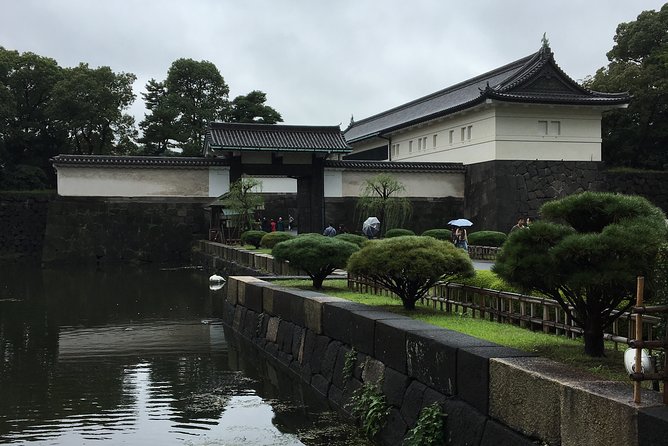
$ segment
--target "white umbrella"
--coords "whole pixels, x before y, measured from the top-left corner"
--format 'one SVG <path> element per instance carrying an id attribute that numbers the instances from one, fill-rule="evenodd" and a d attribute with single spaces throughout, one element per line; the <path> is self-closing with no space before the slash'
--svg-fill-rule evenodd
<path id="1" fill-rule="evenodd" d="M 452 220 L 447 224 L 454 226 L 463 227 L 468 227 L 473 225 L 474 224 L 470 221 L 466 219 L 462 218 L 458 219 Z"/>
<path id="2" fill-rule="evenodd" d="M 379 231 L 380 227 L 380 220 L 376 217 L 368 217 L 363 223 L 362 232 L 366 235 L 372 237 L 376 235 Z"/>

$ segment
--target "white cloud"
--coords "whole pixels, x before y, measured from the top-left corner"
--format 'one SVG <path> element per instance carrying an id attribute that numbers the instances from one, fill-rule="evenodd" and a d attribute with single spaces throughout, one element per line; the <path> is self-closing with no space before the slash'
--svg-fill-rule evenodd
<path id="1" fill-rule="evenodd" d="M 181 57 L 214 62 L 231 87 L 231 98 L 258 88 L 267 93 L 268 103 L 279 111 L 288 124 L 347 125 L 352 113 L 357 120 L 448 86 L 530 54 L 538 49 L 545 31 L 560 67 L 578 81 L 608 63 L 605 55 L 612 47 L 617 24 L 634 20 L 642 10 L 659 9 L 664 2 L 653 0 L 606 0 L 543 2 L 532 0 L 471 0 L 467 2 L 432 0 L 403 1 L 399 0 L 375 1 L 343 0 L 332 2 L 307 0 L 275 1 L 196 0 L 192 1 L 160 0 L 99 2 L 86 0 L 4 0 L 0 22 L 0 46 L 24 52 L 29 51 L 56 59 L 63 67 L 85 62 L 93 66 L 109 65 L 115 72 L 131 72 L 139 76 L 134 88 L 139 97 L 131 111 L 140 121 L 145 111 L 139 95 L 149 78 L 164 79 L 171 62 Z"/>

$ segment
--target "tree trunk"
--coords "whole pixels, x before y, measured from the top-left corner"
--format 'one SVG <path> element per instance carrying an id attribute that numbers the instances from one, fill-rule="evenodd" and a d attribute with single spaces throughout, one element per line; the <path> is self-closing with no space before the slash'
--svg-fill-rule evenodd
<path id="1" fill-rule="evenodd" d="M 404 309 L 409 310 L 414 310 L 415 308 L 416 301 L 414 300 L 406 299 L 402 299 L 402 301 Z"/>
<path id="2" fill-rule="evenodd" d="M 584 321 L 584 346 L 585 352 L 588 356 L 597 357 L 605 356 L 604 341 L 603 337 L 604 333 L 602 328 L 601 321 L 595 318 L 589 318 Z"/>
<path id="3" fill-rule="evenodd" d="M 326 278 L 326 274 L 325 276 L 318 275 L 314 275 L 312 279 L 313 279 L 313 287 L 316 289 L 322 289 L 322 285 L 325 278 Z"/>

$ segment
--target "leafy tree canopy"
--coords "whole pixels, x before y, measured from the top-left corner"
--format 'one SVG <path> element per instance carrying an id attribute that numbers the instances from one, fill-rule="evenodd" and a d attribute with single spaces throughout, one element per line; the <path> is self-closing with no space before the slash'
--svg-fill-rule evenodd
<path id="1" fill-rule="evenodd" d="M 461 275 L 466 276 L 472 275 L 474 271 L 471 261 L 464 251 L 454 246 L 451 242 L 439 240 L 428 236 L 402 236 L 372 241 L 364 245 L 362 249 L 351 256 L 347 266 L 347 272 L 369 278 L 379 283 L 386 288 L 398 295 L 406 309 L 414 309 L 416 301 L 422 298 L 434 284 L 445 276 Z"/>
<path id="2" fill-rule="evenodd" d="M 253 123 L 274 124 L 283 121 L 281 114 L 273 108 L 265 104 L 266 100 L 266 94 L 258 90 L 254 90 L 244 96 L 238 96 L 232 101 L 230 113 L 228 118 L 228 122 L 248 123 Z"/>
<path id="3" fill-rule="evenodd" d="M 335 237 L 328 237 L 317 234 L 307 234 L 276 244 L 272 250 L 272 255 L 279 261 L 289 261 L 291 265 L 306 272 L 313 281 L 313 288 L 321 289 L 324 279 L 338 268 L 344 268 L 351 255 L 360 249 L 357 245 Z"/>
<path id="4" fill-rule="evenodd" d="M 609 65 L 600 69 L 593 77 L 585 81 L 585 86 L 594 90 L 609 92 L 629 91 L 632 96 L 628 109 L 616 110 L 606 113 L 603 119 L 603 150 L 604 160 L 614 165 L 659 169 L 668 168 L 668 66 L 668 3 L 658 11 L 643 11 L 635 21 L 618 25 L 614 39 L 615 45 L 607 54 Z"/>
<path id="5" fill-rule="evenodd" d="M 252 229 L 253 225 L 253 219 L 255 211 L 263 206 L 264 202 L 264 197 L 260 194 L 262 186 L 262 181 L 258 179 L 249 177 L 250 178 L 242 178 L 234 182 L 230 186 L 230 191 L 222 197 L 221 201 L 225 208 L 229 209 L 234 212 L 234 220 L 236 229 L 239 233 Z"/>
<path id="6" fill-rule="evenodd" d="M 604 355 L 603 332 L 619 315 L 612 310 L 627 310 L 633 303 L 637 275 L 651 278 L 658 247 L 667 235 L 664 213 L 642 197 L 589 192 L 584 192 L 546 203 L 539 209 L 542 219 L 527 229 L 511 232 L 492 270 L 511 284 L 530 290 L 536 290 L 555 299 L 577 324 L 584 329 L 585 352 L 592 356 Z"/>
<path id="7" fill-rule="evenodd" d="M 409 218 L 412 212 L 412 207 L 410 202 L 402 193 L 406 190 L 404 185 L 393 176 L 385 173 L 382 173 L 371 178 L 365 180 L 361 188 L 361 194 L 357 203 L 357 210 L 365 220 L 369 216 L 376 216 L 380 221 L 382 234 L 389 229 L 399 227 Z"/>

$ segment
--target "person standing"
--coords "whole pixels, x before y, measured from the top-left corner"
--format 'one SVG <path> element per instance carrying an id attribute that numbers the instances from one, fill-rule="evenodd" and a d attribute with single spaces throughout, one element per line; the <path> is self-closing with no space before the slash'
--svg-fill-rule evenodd
<path id="1" fill-rule="evenodd" d="M 277 227 L 277 231 L 282 232 L 285 230 L 285 226 L 282 217 L 279 217 L 276 225 Z"/>
<path id="2" fill-rule="evenodd" d="M 524 229 L 526 224 L 526 221 L 524 217 L 519 217 L 516 224 L 512 227 L 510 231 L 511 233 L 516 230 L 519 229 Z"/>
<path id="3" fill-rule="evenodd" d="M 468 251 L 468 244 L 467 231 L 463 228 L 458 226 L 455 232 L 455 247 L 460 248 Z"/>
<path id="4" fill-rule="evenodd" d="M 276 232 L 276 223 L 273 218 L 272 220 L 271 218 L 270 224 L 270 228 L 271 232 Z"/>

